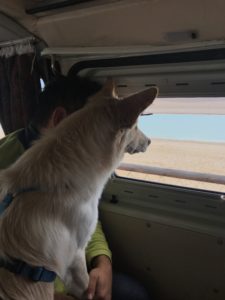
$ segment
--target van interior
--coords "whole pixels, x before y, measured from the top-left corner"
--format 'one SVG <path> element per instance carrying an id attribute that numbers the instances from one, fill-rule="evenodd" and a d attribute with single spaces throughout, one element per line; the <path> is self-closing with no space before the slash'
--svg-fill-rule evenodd
<path id="1" fill-rule="evenodd" d="M 151 86 L 159 86 L 159 97 L 151 107 L 144 112 L 143 118 L 150 128 L 149 137 L 153 136 L 148 157 L 141 153 L 140 162 L 127 157 L 109 181 L 103 193 L 100 203 L 100 217 L 113 254 L 113 264 L 116 269 L 133 276 L 145 284 L 157 300 L 225 300 L 225 139 L 223 126 L 225 110 L 225 1 L 221 0 L 170 0 L 82 0 L 0 0 L 0 70 L 2 81 L 0 85 L 0 121 L 5 134 L 26 125 L 32 113 L 32 106 L 40 89 L 57 73 L 87 76 L 103 82 L 110 76 L 114 79 L 118 95 L 122 97 Z M 210 134 L 210 130 L 217 124 L 216 131 L 211 133 L 211 141 L 190 142 L 191 137 L 186 140 L 184 136 L 174 137 L 163 136 L 170 122 L 167 116 L 174 120 L 181 116 L 175 128 L 182 128 L 184 116 L 191 116 L 188 127 L 190 132 L 197 132 L 200 126 L 193 123 L 194 118 L 201 120 L 202 116 L 207 116 L 210 123 L 201 130 Z M 160 122 L 161 134 L 150 125 L 155 116 L 161 116 Z M 156 159 L 151 162 L 151 146 Z M 158 148 L 154 151 L 154 137 Z M 193 161 L 185 161 L 191 157 L 195 157 Z M 173 142 L 181 137 L 182 142 Z M 214 137 L 219 133 L 221 138 Z"/>

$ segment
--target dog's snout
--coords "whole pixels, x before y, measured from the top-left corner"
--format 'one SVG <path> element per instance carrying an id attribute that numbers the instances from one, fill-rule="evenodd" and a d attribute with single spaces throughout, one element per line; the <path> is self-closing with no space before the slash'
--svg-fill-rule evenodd
<path id="1" fill-rule="evenodd" d="M 152 144 L 151 143 L 151 140 L 149 138 L 148 140 L 148 145 Z"/>

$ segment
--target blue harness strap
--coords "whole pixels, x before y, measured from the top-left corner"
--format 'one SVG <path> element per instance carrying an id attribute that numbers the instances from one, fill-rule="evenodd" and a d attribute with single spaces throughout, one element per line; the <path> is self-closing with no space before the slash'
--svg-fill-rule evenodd
<path id="1" fill-rule="evenodd" d="M 54 281 L 56 277 L 56 273 L 48 270 L 43 267 L 39 267 L 31 266 L 25 262 L 19 260 L 13 259 L 9 261 L 4 260 L 0 258 L 0 267 L 4 267 L 5 268 L 11 272 L 17 275 L 20 275 L 29 279 L 35 282 L 41 281 L 44 282 L 52 282 Z"/>
<path id="2" fill-rule="evenodd" d="M 48 270 L 43 267 L 39 267 L 33 266 L 30 265 L 25 262 L 15 259 L 11 259 L 10 261 L 0 258 L 0 268 L 2 267 L 17 275 L 20 275 L 29 279 L 35 282 L 41 281 L 44 282 L 53 282 L 57 276 L 55 272 L 51 271 Z M 14 198 L 14 194 L 8 193 L 0 203 L 0 216 L 5 211 L 12 202 Z M 25 189 L 16 194 L 18 195 L 19 193 L 33 191 L 36 189 L 32 188 L 28 188 L 30 189 Z"/>
<path id="3" fill-rule="evenodd" d="M 9 194 L 7 194 L 4 198 L 2 202 L 0 202 L 0 215 L 4 212 L 11 203 L 14 197 L 13 196 L 10 192 Z"/>
<path id="4" fill-rule="evenodd" d="M 15 196 L 15 195 L 11 194 L 13 193 L 8 193 L 0 203 L 0 215 L 6 210 L 13 200 Z M 17 193 L 15 194 L 17 195 L 21 193 L 27 192 L 31 192 L 36 190 L 38 189 L 32 188 L 25 188 L 27 189 L 22 189 Z"/>

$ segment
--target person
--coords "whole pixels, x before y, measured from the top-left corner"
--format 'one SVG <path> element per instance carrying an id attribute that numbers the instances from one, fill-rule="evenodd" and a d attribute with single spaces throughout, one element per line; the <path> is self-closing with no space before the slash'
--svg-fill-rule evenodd
<path id="1" fill-rule="evenodd" d="M 87 78 L 76 77 L 60 76 L 47 85 L 44 90 L 40 93 L 37 110 L 33 117 L 31 122 L 28 127 L 21 129 L 9 134 L 0 141 L 0 169 L 6 168 L 16 161 L 32 144 L 37 139 L 46 131 L 56 126 L 66 117 L 70 114 L 82 108 L 88 100 L 88 98 L 96 93 L 101 89 L 102 85 Z M 105 300 L 110 300 L 112 293 L 115 300 L 126 299 L 145 300 L 149 299 L 147 292 L 143 287 L 134 281 L 129 281 L 128 276 L 115 275 L 112 284 L 112 255 L 105 237 L 100 220 L 92 237 L 87 246 L 86 251 L 87 266 L 89 271 L 89 284 L 86 296 L 88 300 L 96 300 L 100 299 Z M 57 293 L 63 293 L 65 290 L 63 283 L 57 278 L 55 282 L 55 290 Z M 134 287 L 136 292 L 129 296 L 130 290 L 128 287 L 130 284 Z M 61 299 L 59 294 L 55 299 Z"/>

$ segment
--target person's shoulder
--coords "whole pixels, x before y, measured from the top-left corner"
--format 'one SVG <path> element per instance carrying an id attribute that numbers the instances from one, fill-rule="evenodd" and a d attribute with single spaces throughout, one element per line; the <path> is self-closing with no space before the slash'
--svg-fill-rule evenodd
<path id="1" fill-rule="evenodd" d="M 3 138 L 0 141 L 0 169 L 4 169 L 6 168 L 16 161 L 20 155 L 24 152 L 24 148 L 18 137 L 19 133 L 24 129 L 20 129 L 7 135 Z"/>
<path id="2" fill-rule="evenodd" d="M 2 147 L 8 144 L 17 143 L 19 143 L 20 142 L 18 137 L 20 133 L 24 130 L 24 128 L 20 128 L 22 129 L 19 129 L 13 132 L 8 134 L 1 139 L 0 140 L 0 147 Z"/>

